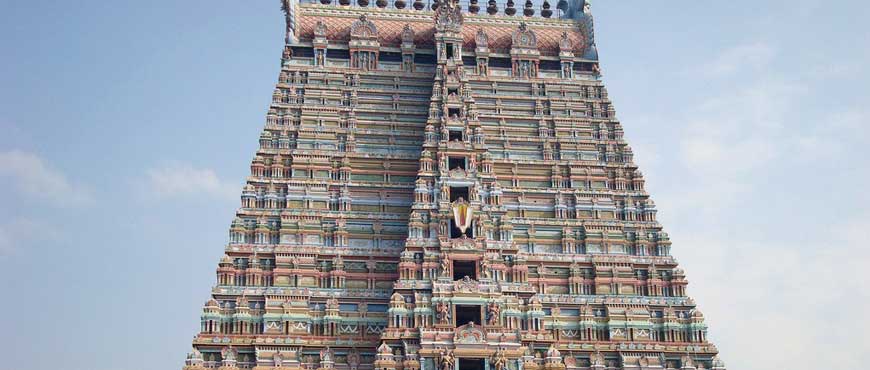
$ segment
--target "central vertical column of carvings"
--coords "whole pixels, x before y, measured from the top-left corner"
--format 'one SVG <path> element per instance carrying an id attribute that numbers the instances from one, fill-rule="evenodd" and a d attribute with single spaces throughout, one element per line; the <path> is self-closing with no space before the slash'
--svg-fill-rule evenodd
<path id="1" fill-rule="evenodd" d="M 384 331 L 374 368 L 382 370 L 406 369 L 451 370 L 470 366 L 481 369 L 506 369 L 509 362 L 516 362 L 523 354 L 521 339 L 516 333 L 526 325 L 520 316 L 522 311 L 543 316 L 541 302 L 531 298 L 528 311 L 524 304 L 536 291 L 528 282 L 524 257 L 519 257 L 512 241 L 512 224 L 501 201 L 501 186 L 496 182 L 491 154 L 487 152 L 484 133 L 469 83 L 469 72 L 487 75 L 486 34 L 477 35 L 477 63 L 468 72 L 463 61 L 464 52 L 473 57 L 473 50 L 463 50 L 463 15 L 457 2 L 441 2 L 434 15 L 434 42 L 436 63 L 433 87 L 409 223 L 405 249 L 400 258 L 399 277 L 390 300 L 388 327 Z M 517 71 L 525 71 L 527 78 L 536 71 L 535 56 L 528 46 L 535 39 L 527 40 L 515 67 Z M 513 285 L 511 294 L 504 294 L 501 282 Z M 542 329 L 539 323 L 532 331 Z"/>

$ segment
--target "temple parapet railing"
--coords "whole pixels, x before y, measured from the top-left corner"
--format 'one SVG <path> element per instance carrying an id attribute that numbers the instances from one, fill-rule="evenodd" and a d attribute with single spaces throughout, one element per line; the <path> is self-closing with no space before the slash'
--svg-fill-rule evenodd
<path id="1" fill-rule="evenodd" d="M 393 257 L 397 256 L 404 249 L 404 245 L 393 247 L 337 247 L 333 245 L 321 245 L 315 246 L 278 244 L 260 245 L 249 244 L 245 245 L 234 244 L 227 247 L 225 250 L 230 252 L 245 253 L 267 253 L 290 254 L 296 255 L 301 254 L 324 255 L 339 254 L 343 256 L 364 256 Z"/>
<path id="2" fill-rule="evenodd" d="M 660 297 L 638 296 L 607 296 L 585 295 L 558 294 L 537 294 L 543 303 L 554 304 L 575 304 L 579 305 L 592 304 L 604 304 L 611 305 L 615 304 L 636 305 L 684 306 L 695 306 L 695 302 L 688 297 Z"/>
<path id="3" fill-rule="evenodd" d="M 212 289 L 212 294 L 257 296 L 259 295 L 282 296 L 303 296 L 325 298 L 334 297 L 336 293 L 340 292 L 344 297 L 365 298 L 388 299 L 390 295 L 390 290 L 358 289 L 313 288 L 279 287 L 253 287 L 231 286 L 217 286 Z"/>
<path id="4" fill-rule="evenodd" d="M 536 0 L 532 1 L 516 0 L 499 0 L 495 1 L 479 0 L 458 0 L 458 4 L 464 13 L 468 14 L 525 18 L 568 19 L 577 19 L 583 16 L 584 0 Z M 375 9 L 386 9 L 422 12 L 431 14 L 443 1 L 433 0 L 294 0 L 287 1 L 296 3 L 292 5 L 309 5 Z"/>
<path id="5" fill-rule="evenodd" d="M 326 339 L 323 337 L 317 337 L 303 338 L 296 335 L 236 335 L 214 334 L 199 334 L 194 342 L 200 344 L 216 344 L 249 345 L 255 344 L 276 345 L 301 345 L 320 346 L 329 345 L 333 347 L 340 347 L 357 346 L 364 347 L 369 346 L 374 347 L 380 341 L 376 335 L 371 338 L 338 338 Z"/>

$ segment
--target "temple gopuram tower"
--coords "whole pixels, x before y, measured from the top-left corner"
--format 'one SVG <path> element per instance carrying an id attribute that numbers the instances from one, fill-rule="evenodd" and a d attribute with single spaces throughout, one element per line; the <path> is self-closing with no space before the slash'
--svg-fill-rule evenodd
<path id="1" fill-rule="evenodd" d="M 217 270 L 217 283 L 203 309 L 200 329 L 183 369 L 330 370 L 485 370 L 726 369 L 715 346 L 708 342 L 704 317 L 686 293 L 687 278 L 671 254 L 671 242 L 656 219 L 656 211 L 601 80 L 589 1 L 438 0 L 282 0 L 287 34 L 278 81 L 225 250 Z"/>

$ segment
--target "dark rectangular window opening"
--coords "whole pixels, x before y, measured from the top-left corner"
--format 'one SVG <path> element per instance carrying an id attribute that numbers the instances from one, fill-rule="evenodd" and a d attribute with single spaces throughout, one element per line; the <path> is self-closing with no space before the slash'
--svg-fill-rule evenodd
<path id="1" fill-rule="evenodd" d="M 466 358 L 459 358 L 459 370 L 485 370 L 484 363 L 484 359 Z"/>
<path id="2" fill-rule="evenodd" d="M 465 325 L 472 322 L 477 325 L 481 325 L 481 310 L 480 306 L 474 306 L 456 305 L 456 326 Z M 460 359 L 460 369 L 463 369 L 462 364 L 463 364 L 462 359 Z"/>
<path id="3" fill-rule="evenodd" d="M 539 65 L 540 69 L 544 71 L 557 71 L 561 70 L 561 61 L 545 60 L 540 60 Z"/>
<path id="4" fill-rule="evenodd" d="M 458 93 L 458 89 L 456 88 L 448 88 L 448 96 L 451 95 L 457 95 Z"/>
<path id="5" fill-rule="evenodd" d="M 585 72 L 589 72 L 593 70 L 593 65 L 592 63 L 588 63 L 576 62 L 578 63 L 574 63 L 574 68 L 572 68 L 576 71 Z"/>
<path id="6" fill-rule="evenodd" d="M 457 118 L 459 117 L 460 109 L 458 108 L 449 108 L 448 111 L 448 117 L 451 118 Z M 461 136 L 461 130 L 459 133 L 460 133 Z"/>
<path id="7" fill-rule="evenodd" d="M 510 58 L 490 58 L 489 61 L 489 65 L 490 67 L 499 68 L 511 68 L 512 64 Z"/>
<path id="8" fill-rule="evenodd" d="M 450 187 L 450 202 L 453 202 L 459 199 L 460 197 L 466 201 L 470 200 L 469 199 L 469 191 L 468 187 Z M 451 169 L 455 168 L 451 163 Z M 452 164 L 453 158 L 450 158 Z M 462 167 L 464 169 L 464 162 Z"/>
<path id="9" fill-rule="evenodd" d="M 313 48 L 309 47 L 291 47 L 292 56 L 294 57 L 309 58 L 313 57 L 314 53 Z"/>
<path id="10" fill-rule="evenodd" d="M 350 55 L 348 50 L 342 49 L 327 49 L 327 55 L 326 53 L 327 58 L 336 59 L 341 59 L 345 60 L 350 59 Z"/>
<path id="11" fill-rule="evenodd" d="M 472 56 L 463 56 L 462 58 L 464 66 L 473 67 L 477 65 L 477 58 Z"/>
<path id="12" fill-rule="evenodd" d="M 476 281 L 476 263 L 473 261 L 453 261 L 453 277 L 454 281 L 460 280 L 467 276 L 472 279 Z M 462 322 L 462 326 L 463 325 L 468 322 Z M 475 322 L 480 323 L 479 320 Z M 457 312 L 459 309 L 457 306 Z M 458 324 L 461 321 L 457 321 Z"/>
<path id="13" fill-rule="evenodd" d="M 447 43 L 446 46 L 446 51 L 447 57 L 448 59 L 452 59 L 454 57 L 453 44 L 449 43 Z"/>
<path id="14" fill-rule="evenodd" d="M 390 62 L 402 62 L 403 60 L 402 55 L 401 53 L 393 52 L 380 52 L 379 57 L 378 56 L 379 61 Z"/>
<path id="15" fill-rule="evenodd" d="M 462 157 L 448 157 L 448 169 L 451 170 L 458 168 L 466 170 L 466 158 Z M 465 199 L 468 200 L 467 193 L 467 188 L 464 195 Z M 452 194 L 452 188 L 451 191 L 451 201 L 455 200 Z M 455 141 L 454 140 L 451 136 L 451 141 Z M 454 188 L 457 189 L 459 188 Z"/>
<path id="16" fill-rule="evenodd" d="M 451 141 L 462 141 L 462 133 L 461 131 L 451 130 L 450 132 L 449 130 L 449 135 L 448 140 Z"/>
<path id="17" fill-rule="evenodd" d="M 415 64 L 435 64 L 435 56 L 431 54 L 415 54 L 414 56 L 414 60 Z"/>

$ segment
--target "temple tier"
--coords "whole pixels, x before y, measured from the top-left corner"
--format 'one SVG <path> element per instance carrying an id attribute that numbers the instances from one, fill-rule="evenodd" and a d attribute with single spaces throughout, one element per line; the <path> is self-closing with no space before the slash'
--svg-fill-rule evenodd
<path id="1" fill-rule="evenodd" d="M 202 325 L 183 369 L 398 370 L 484 370 L 725 369 L 708 337 L 703 316 L 686 293 L 687 280 L 670 253 L 671 243 L 656 218 L 656 211 L 600 78 L 590 3 L 582 0 L 519 4 L 490 2 L 327 0 L 310 3 L 284 0 L 287 34 L 278 83 L 225 251 L 217 271 L 217 284 L 203 310 Z"/>

